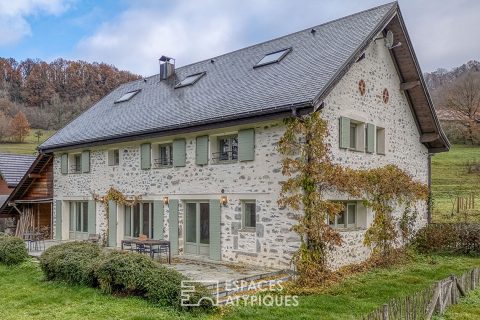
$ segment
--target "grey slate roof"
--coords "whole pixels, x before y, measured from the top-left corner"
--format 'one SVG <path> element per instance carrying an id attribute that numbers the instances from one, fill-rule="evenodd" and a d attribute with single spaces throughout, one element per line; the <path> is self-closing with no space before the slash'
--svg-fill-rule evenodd
<path id="1" fill-rule="evenodd" d="M 8 186 L 13 187 L 17 185 L 28 170 L 36 158 L 35 156 L 26 155 L 10 154 L 0 154 L 0 176 L 7 182 Z"/>
<path id="2" fill-rule="evenodd" d="M 311 28 L 213 58 L 213 64 L 210 59 L 178 68 L 175 75 L 166 81 L 159 81 L 159 75 L 121 85 L 42 144 L 39 149 L 46 151 L 56 148 L 149 132 L 159 131 L 228 118 L 233 118 L 252 113 L 281 108 L 299 103 L 311 102 L 324 90 L 365 42 L 369 41 L 396 8 L 396 3 L 390 3 L 369 10 L 313 27 L 317 31 L 312 34 Z M 292 48 L 291 52 L 279 63 L 264 66 L 254 69 L 253 66 L 267 54 L 285 48 Z M 188 76 L 200 72 L 207 72 L 198 82 L 191 86 L 174 89 L 174 85 Z M 125 93 L 137 89 L 143 90 L 128 101 L 115 104 L 114 102 Z"/>
<path id="3" fill-rule="evenodd" d="M 0 208 L 2 207 L 5 202 L 8 198 L 10 196 L 6 195 L 0 195 Z"/>

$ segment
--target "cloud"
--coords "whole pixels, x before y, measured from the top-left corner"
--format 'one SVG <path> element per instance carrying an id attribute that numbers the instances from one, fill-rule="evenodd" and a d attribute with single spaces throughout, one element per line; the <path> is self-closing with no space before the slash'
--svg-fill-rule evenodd
<path id="1" fill-rule="evenodd" d="M 165 1 L 143 0 L 129 4 L 122 13 L 98 27 L 94 33 L 83 38 L 73 51 L 72 58 L 111 63 L 122 69 L 145 75 L 158 74 L 158 58 L 162 55 L 176 57 L 178 66 L 188 64 L 319 24 L 388 2 L 388 0 L 341 1 L 335 0 L 314 1 L 310 0 L 249 0 L 235 1 L 213 0 L 189 0 Z M 440 67 L 452 67 L 463 63 L 470 59 L 479 59 L 480 43 L 475 37 L 475 32 L 480 29 L 478 15 L 480 11 L 480 0 L 460 0 L 456 1 L 436 0 L 422 0 L 412 1 L 400 0 L 400 7 L 416 52 L 423 70 L 430 71 Z"/>
<path id="2" fill-rule="evenodd" d="M 234 50 L 257 42 L 266 40 L 318 24 L 324 20 L 320 16 L 310 13 L 315 12 L 334 15 L 338 9 L 334 6 L 321 4 L 315 1 L 299 0 L 294 2 L 286 0 L 245 0 L 241 1 L 184 0 L 167 3 L 156 1 L 137 2 L 112 20 L 101 25 L 95 33 L 82 39 L 75 50 L 74 57 L 91 61 L 104 61 L 113 64 L 119 68 L 146 75 L 158 73 L 158 59 L 162 54 L 176 58 L 177 65 L 184 65 Z"/>
<path id="3" fill-rule="evenodd" d="M 70 1 L 62 0 L 0 0 L 0 46 L 11 45 L 16 43 L 26 36 L 31 35 L 31 29 L 27 19 L 28 16 L 40 14 L 57 15 L 65 11 L 68 7 Z"/>

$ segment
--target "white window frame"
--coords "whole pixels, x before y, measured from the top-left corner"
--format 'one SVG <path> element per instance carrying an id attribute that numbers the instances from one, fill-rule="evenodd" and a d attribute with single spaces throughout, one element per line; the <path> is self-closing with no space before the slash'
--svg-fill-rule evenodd
<path id="1" fill-rule="evenodd" d="M 153 210 L 154 210 L 153 202 L 147 201 L 137 203 L 139 207 L 139 235 L 144 234 L 150 239 L 152 239 L 154 235 L 154 214 Z M 123 234 L 125 239 L 131 239 L 138 238 L 133 236 L 134 230 L 134 210 L 133 206 L 125 206 L 124 221 Z M 143 218 L 144 214 L 143 209 L 144 204 L 149 204 L 149 228 L 148 233 L 145 233 L 143 229 Z M 127 216 L 127 212 L 131 213 L 130 214 L 130 232 L 131 233 L 127 234 L 127 222 L 126 224 Z"/>
<path id="2" fill-rule="evenodd" d="M 350 139 L 350 144 L 348 149 L 354 151 L 361 152 L 365 152 L 366 146 L 366 133 L 365 135 L 367 125 L 364 122 L 355 120 L 354 119 L 350 119 L 350 127 L 349 131 Z M 355 129 L 353 137 L 355 139 L 352 139 L 352 131 L 353 127 Z"/>
<path id="3" fill-rule="evenodd" d="M 107 162 L 108 166 L 112 167 L 121 165 L 120 164 L 120 149 L 109 149 L 107 153 Z M 114 164 L 109 164 L 111 163 L 110 161 L 111 157 L 113 157 L 112 162 Z M 116 160 L 115 153 L 119 154 L 118 155 L 118 157 Z M 117 160 L 119 161 L 114 161 Z"/>
<path id="4" fill-rule="evenodd" d="M 358 227 L 358 206 L 357 202 L 345 202 L 344 205 L 344 211 L 340 214 L 335 215 L 334 219 L 334 223 L 331 223 L 331 219 L 329 216 L 328 220 L 328 223 L 332 228 L 337 229 L 354 229 Z M 352 223 L 348 223 L 350 222 L 348 216 L 348 209 L 352 206 L 353 206 L 355 211 L 354 216 L 355 221 Z M 345 221 L 341 224 L 338 223 L 339 218 L 342 214 Z"/>
<path id="5" fill-rule="evenodd" d="M 152 145 L 151 156 L 152 154 L 152 167 L 155 169 L 168 168 L 172 168 L 173 166 L 173 141 L 167 141 L 165 142 L 157 143 Z M 160 148 L 162 148 L 163 147 L 169 147 L 170 149 L 170 159 L 169 163 L 165 164 L 162 163 L 161 158 L 161 153 Z"/>
<path id="6" fill-rule="evenodd" d="M 242 227 L 241 229 L 245 231 L 254 231 L 256 230 L 257 218 L 257 213 L 258 215 L 256 201 L 251 199 L 249 200 L 241 200 L 241 213 L 242 223 Z M 254 205 L 255 215 L 255 226 L 246 226 L 246 204 L 252 204 Z"/>

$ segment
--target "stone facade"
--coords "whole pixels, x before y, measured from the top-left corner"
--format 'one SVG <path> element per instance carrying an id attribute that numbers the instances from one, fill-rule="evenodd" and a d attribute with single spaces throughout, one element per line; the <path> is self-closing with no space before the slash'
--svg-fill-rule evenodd
<path id="1" fill-rule="evenodd" d="M 212 131 L 181 135 L 186 141 L 186 167 L 140 170 L 140 144 L 146 141 L 134 141 L 120 145 L 91 148 L 91 173 L 62 175 L 60 169 L 60 154 L 55 154 L 54 169 L 54 200 L 70 201 L 92 199 L 92 193 L 103 195 L 112 185 L 126 195 L 141 195 L 143 200 L 161 200 L 165 195 L 172 199 L 179 199 L 179 247 L 181 255 L 184 247 L 184 201 L 218 199 L 223 195 L 228 196 L 228 204 L 221 207 L 221 256 L 223 261 L 240 262 L 262 266 L 290 268 L 292 255 L 299 247 L 299 237 L 290 229 L 296 222 L 293 212 L 277 205 L 280 188 L 279 182 L 286 179 L 281 175 L 281 158 L 275 146 L 285 130 L 281 121 L 272 121 L 240 127 L 232 127 Z M 329 138 L 333 161 L 355 168 L 369 168 L 393 163 L 409 173 L 417 180 L 427 184 L 428 174 L 428 151 L 419 141 L 419 133 L 405 96 L 399 89 L 400 82 L 391 58 L 382 40 L 371 44 L 366 51 L 364 59 L 354 64 L 324 100 L 323 117 L 329 122 Z M 205 134 L 212 136 L 224 133 L 233 133 L 242 128 L 255 128 L 255 161 L 200 166 L 195 164 L 195 137 Z M 339 116 L 348 117 L 359 121 L 372 123 L 385 129 L 385 155 L 356 152 L 339 148 Z M 366 227 L 372 222 L 373 214 L 364 208 L 359 218 L 358 228 L 342 232 L 344 243 L 332 257 L 331 264 L 334 268 L 350 263 L 363 261 L 370 252 L 362 243 Z M 257 214 L 257 224 L 255 230 L 242 229 L 242 200 L 256 200 Z M 98 234 L 104 234 L 107 227 L 106 215 L 101 204 L 96 204 L 97 227 Z M 120 149 L 120 166 L 108 166 L 107 159 L 108 149 Z M 426 206 L 423 202 L 417 206 L 421 214 L 418 220 L 419 227 L 426 223 Z M 366 82 L 366 95 L 360 95 L 357 84 L 361 78 Z M 164 216 L 164 235 L 168 239 L 168 207 L 166 206 Z M 353 200 L 344 195 L 332 193 L 329 198 L 341 200 Z M 386 87 L 390 94 L 388 103 L 382 102 L 382 92 Z M 148 140 L 152 144 L 171 140 L 176 137 Z M 63 205 L 63 226 L 68 216 L 68 206 Z M 118 226 L 118 241 L 122 238 L 122 226 Z M 122 219 L 123 209 L 119 207 L 119 224 Z M 68 237 L 68 231 L 62 231 L 62 237 Z M 399 208 L 394 212 L 398 216 L 403 209 Z M 82 150 L 72 150 L 68 153 L 80 152 Z"/>

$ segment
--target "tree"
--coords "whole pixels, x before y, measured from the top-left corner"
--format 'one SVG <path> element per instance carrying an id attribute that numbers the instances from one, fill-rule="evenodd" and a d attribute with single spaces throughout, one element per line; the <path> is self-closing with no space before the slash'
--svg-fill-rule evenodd
<path id="1" fill-rule="evenodd" d="M 43 135 L 43 132 L 40 130 L 36 130 L 34 134 L 35 134 L 35 137 L 37 137 L 37 143 L 39 143 L 40 137 L 44 136 Z"/>
<path id="2" fill-rule="evenodd" d="M 0 141 L 5 141 L 9 134 L 9 121 L 8 119 L 3 112 L 0 111 Z"/>
<path id="3" fill-rule="evenodd" d="M 465 140 L 472 144 L 476 144 L 480 143 L 480 73 L 471 71 L 466 74 L 454 85 L 447 92 L 446 106 L 447 110 L 451 113 L 454 119 L 459 121 L 465 129 Z"/>
<path id="4" fill-rule="evenodd" d="M 24 141 L 30 130 L 30 125 L 24 113 L 20 111 L 17 114 L 10 122 L 9 126 L 10 134 L 15 138 L 17 142 L 24 142 Z"/>

